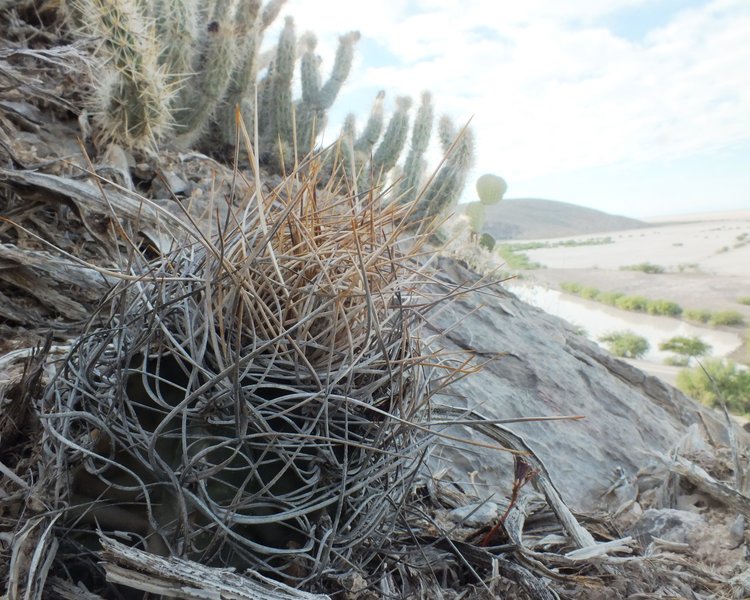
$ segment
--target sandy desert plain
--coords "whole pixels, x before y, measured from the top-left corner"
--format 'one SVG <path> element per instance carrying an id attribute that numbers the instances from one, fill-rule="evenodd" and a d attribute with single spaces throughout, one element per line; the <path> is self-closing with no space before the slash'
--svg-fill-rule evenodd
<path id="1" fill-rule="evenodd" d="M 640 368 L 673 383 L 679 368 L 665 365 L 664 361 L 670 354 L 658 350 L 658 344 L 676 335 L 698 337 L 712 346 L 711 356 L 747 361 L 746 338 L 750 324 L 750 306 L 739 301 L 750 296 L 750 211 L 731 212 L 677 216 L 649 221 L 649 227 L 551 239 L 536 240 L 547 247 L 519 251 L 543 267 L 519 272 L 520 278 L 507 282 L 507 287 L 528 302 L 572 322 L 593 339 L 614 331 L 629 330 L 648 338 L 651 348 L 642 360 L 634 361 Z M 743 314 L 745 325 L 712 327 L 680 318 L 657 316 L 622 310 L 560 291 L 560 284 L 570 282 L 597 288 L 603 292 L 619 292 L 675 302 L 684 309 L 706 309 L 712 312 L 731 310 Z M 664 269 L 660 274 L 622 268 L 647 262 Z M 558 242 L 573 240 L 583 245 L 562 246 Z M 584 243 L 599 238 L 608 242 L 594 245 Z M 533 240 L 511 241 L 498 243 L 525 244 Z"/>

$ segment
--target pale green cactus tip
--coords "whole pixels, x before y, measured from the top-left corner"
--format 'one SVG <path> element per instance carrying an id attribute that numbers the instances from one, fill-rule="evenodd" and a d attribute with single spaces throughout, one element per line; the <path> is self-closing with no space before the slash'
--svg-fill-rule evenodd
<path id="1" fill-rule="evenodd" d="M 466 205 L 465 214 L 468 220 L 471 231 L 478 233 L 484 225 L 486 216 L 485 206 L 481 202 L 475 201 Z"/>
<path id="2" fill-rule="evenodd" d="M 307 52 L 311 53 L 315 51 L 318 42 L 317 37 L 312 31 L 306 31 L 299 39 L 298 44 L 300 48 L 303 52 Z"/>
<path id="3" fill-rule="evenodd" d="M 476 182 L 476 190 L 481 203 L 487 205 L 496 204 L 502 200 L 507 190 L 507 182 L 501 177 L 488 173 L 479 177 Z"/>
<path id="4" fill-rule="evenodd" d="M 287 0 L 269 0 L 263 9 L 261 17 L 261 31 L 266 30 L 278 16 L 281 10 L 286 3 Z"/>
<path id="5" fill-rule="evenodd" d="M 391 117 L 382 140 L 378 146 L 372 158 L 372 173 L 375 183 L 379 182 L 395 165 L 405 145 L 408 136 L 409 122 L 408 112 L 412 104 L 412 99 L 407 96 L 401 96 L 396 99 L 396 109 Z"/>
<path id="6" fill-rule="evenodd" d="M 413 101 L 411 97 L 407 96 L 401 96 L 396 98 L 396 103 L 397 111 L 403 112 L 407 112 L 411 108 Z"/>

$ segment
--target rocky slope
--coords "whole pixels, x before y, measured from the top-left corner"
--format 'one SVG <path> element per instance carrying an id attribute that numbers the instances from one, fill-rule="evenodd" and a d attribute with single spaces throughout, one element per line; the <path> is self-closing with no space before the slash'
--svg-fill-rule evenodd
<path id="1" fill-rule="evenodd" d="M 585 418 L 578 420 L 520 423 L 508 426 L 522 435 L 550 470 L 564 498 L 577 510 L 592 510 L 602 505 L 602 494 L 612 483 L 618 468 L 631 480 L 654 453 L 666 453 L 677 445 L 692 424 L 698 424 L 709 439 L 727 442 L 727 430 L 720 415 L 696 403 L 676 389 L 614 357 L 578 334 L 565 322 L 526 304 L 497 285 L 463 294 L 430 321 L 434 334 L 445 330 L 438 343 L 448 352 L 464 351 L 476 354 L 478 362 L 487 362 L 479 372 L 456 382 L 438 402 L 472 408 L 486 416 L 497 419 L 578 415 Z M 447 444 L 433 451 L 433 465 L 437 468 L 447 467 L 457 481 L 467 482 L 467 475 L 476 472 L 473 479 L 481 496 L 497 490 L 507 493 L 498 483 L 512 480 L 511 454 L 467 447 L 458 449 Z M 438 269 L 448 280 L 469 285 L 476 282 L 479 276 L 446 258 Z M 462 427 L 459 433 L 477 441 L 488 441 Z M 734 432 L 747 442 L 744 432 Z"/>

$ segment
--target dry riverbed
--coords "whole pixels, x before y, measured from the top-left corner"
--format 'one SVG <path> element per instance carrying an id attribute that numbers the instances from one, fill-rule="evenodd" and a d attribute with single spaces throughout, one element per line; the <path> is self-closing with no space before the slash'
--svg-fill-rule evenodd
<path id="1" fill-rule="evenodd" d="M 628 328 L 649 339 L 652 349 L 638 365 L 673 383 L 677 369 L 662 364 L 668 354 L 658 351 L 658 343 L 677 335 L 697 336 L 713 346 L 713 355 L 742 360 L 746 355 L 744 340 L 750 320 L 750 305 L 742 304 L 739 299 L 750 297 L 750 211 L 677 217 L 656 221 L 650 228 L 538 241 L 549 246 L 523 251 L 530 261 L 541 264 L 544 268 L 519 272 L 522 278 L 507 285 L 526 301 L 581 327 L 594 339 L 607 332 Z M 713 312 L 731 310 L 743 315 L 746 326 L 714 328 L 680 319 L 657 317 L 619 309 L 560 292 L 560 284 L 570 282 L 596 288 L 604 292 L 619 292 L 675 302 L 684 309 L 705 309 Z M 647 262 L 664 269 L 660 274 L 622 268 Z M 573 240 L 582 244 L 594 238 L 607 238 L 612 241 L 605 244 L 568 246 L 558 245 L 561 241 Z"/>

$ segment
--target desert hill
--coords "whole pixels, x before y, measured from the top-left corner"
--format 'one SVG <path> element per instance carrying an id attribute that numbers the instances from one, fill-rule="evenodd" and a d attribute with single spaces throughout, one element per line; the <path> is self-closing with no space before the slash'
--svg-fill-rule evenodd
<path id="1" fill-rule="evenodd" d="M 537 239 L 581 235 L 617 231 L 636 228 L 649 227 L 647 223 L 638 220 L 564 202 L 541 199 L 524 199 L 506 199 L 498 204 L 486 207 L 486 221 L 482 231 L 490 234 L 497 239 Z"/>

